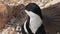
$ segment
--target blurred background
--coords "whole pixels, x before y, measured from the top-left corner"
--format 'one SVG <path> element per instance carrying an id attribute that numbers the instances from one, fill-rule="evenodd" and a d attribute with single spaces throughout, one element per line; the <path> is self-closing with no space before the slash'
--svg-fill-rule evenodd
<path id="1" fill-rule="evenodd" d="M 0 0 L 0 34 L 22 34 L 21 31 L 18 30 L 21 30 L 21 26 L 27 18 L 27 16 L 25 12 L 24 11 L 24 7 L 29 3 L 35 3 L 41 8 L 43 17 L 43 23 L 45 27 L 45 30 L 47 34 L 60 34 L 60 0 Z M 18 33 L 18 31 L 19 31 L 19 32 Z"/>

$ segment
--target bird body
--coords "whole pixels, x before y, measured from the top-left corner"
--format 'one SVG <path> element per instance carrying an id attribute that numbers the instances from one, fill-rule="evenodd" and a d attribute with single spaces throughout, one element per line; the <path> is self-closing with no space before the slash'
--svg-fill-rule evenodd
<path id="1" fill-rule="evenodd" d="M 29 17 L 28 18 L 25 22 L 22 28 L 22 33 L 25 34 L 46 34 L 44 30 L 44 27 L 42 23 L 43 23 L 43 21 L 40 8 L 35 4 L 33 3 L 31 3 L 27 5 L 26 8 L 25 12 L 26 12 Z"/>

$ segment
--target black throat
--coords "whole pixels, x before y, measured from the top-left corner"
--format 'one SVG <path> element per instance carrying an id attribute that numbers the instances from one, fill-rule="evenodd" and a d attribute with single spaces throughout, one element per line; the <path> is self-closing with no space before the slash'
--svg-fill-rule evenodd
<path id="1" fill-rule="evenodd" d="M 45 33 L 43 24 L 41 24 L 41 26 L 37 30 L 35 34 L 47 34 Z M 30 17 L 28 16 L 28 19 L 27 19 L 28 20 L 26 24 L 26 28 L 28 32 L 28 34 L 33 34 L 33 32 L 31 31 L 31 29 L 29 28 L 29 25 L 30 25 Z M 24 27 L 22 27 L 22 34 L 27 34 L 27 32 L 25 32 Z M 23 26 L 25 26 L 23 25 Z"/>
<path id="2" fill-rule="evenodd" d="M 26 28 L 28 32 L 28 34 L 33 34 L 29 27 L 30 23 L 29 24 L 30 20 L 30 17 L 28 15 L 27 23 L 26 24 Z M 27 34 L 27 32 L 25 32 L 24 28 L 24 24 L 22 27 L 22 34 Z"/>
<path id="3" fill-rule="evenodd" d="M 28 19 L 26 20 L 28 20 L 26 24 L 26 28 L 27 28 L 29 34 L 33 34 L 30 28 L 29 29 L 30 21 L 30 17 L 28 15 Z"/>

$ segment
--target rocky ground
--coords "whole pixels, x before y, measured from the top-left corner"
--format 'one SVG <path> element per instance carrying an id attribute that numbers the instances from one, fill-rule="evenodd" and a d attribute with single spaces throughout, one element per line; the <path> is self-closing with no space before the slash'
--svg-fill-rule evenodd
<path id="1" fill-rule="evenodd" d="M 27 16 L 25 12 L 24 11 L 24 7 L 23 9 L 24 5 L 12 6 L 10 6 L 2 4 L 0 6 L 0 34 L 20 34 L 21 30 L 21 27 L 26 19 Z"/>

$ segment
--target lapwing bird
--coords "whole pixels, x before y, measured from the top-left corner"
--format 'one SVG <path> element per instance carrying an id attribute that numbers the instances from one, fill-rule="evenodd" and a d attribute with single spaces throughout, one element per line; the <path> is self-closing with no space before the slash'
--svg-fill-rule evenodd
<path id="1" fill-rule="evenodd" d="M 28 19 L 27 19 L 22 27 L 22 34 L 46 34 L 46 33 L 44 29 L 43 23 L 43 19 L 40 7 L 36 4 L 34 3 L 29 3 L 29 4 L 25 6 L 25 12 L 27 13 L 28 17 Z"/>

